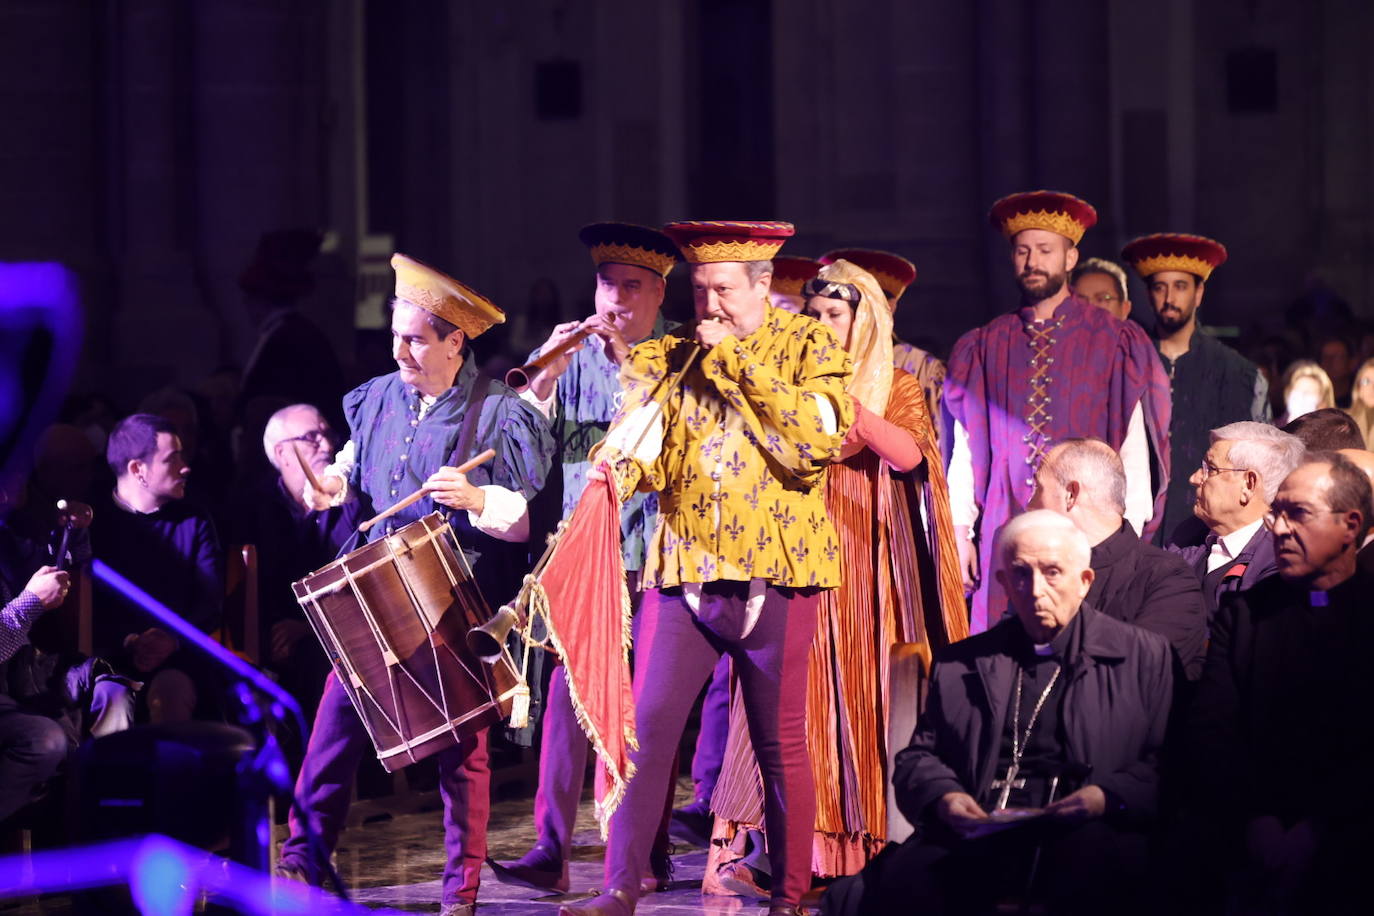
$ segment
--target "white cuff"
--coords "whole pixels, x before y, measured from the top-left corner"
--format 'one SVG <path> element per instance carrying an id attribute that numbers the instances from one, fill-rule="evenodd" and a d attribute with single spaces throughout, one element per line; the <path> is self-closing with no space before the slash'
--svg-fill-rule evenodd
<path id="1" fill-rule="evenodd" d="M 535 408 L 548 420 L 552 420 L 557 394 L 557 381 L 548 398 L 542 400 L 534 393 L 532 385 L 519 393 L 519 397 Z"/>
<path id="2" fill-rule="evenodd" d="M 950 465 L 947 471 L 947 483 L 950 495 L 952 522 L 954 526 L 967 528 L 971 535 L 979 514 L 974 489 L 974 478 L 968 432 L 961 422 L 956 420 L 954 426 L 954 439 Z"/>
<path id="3" fill-rule="evenodd" d="M 838 432 L 838 418 L 834 405 L 827 396 L 813 392 L 811 396 L 815 399 L 822 427 L 825 433 L 832 436 Z"/>
<path id="4" fill-rule="evenodd" d="M 1139 535 L 1144 531 L 1144 526 L 1152 519 L 1154 507 L 1150 468 L 1150 453 L 1141 404 L 1137 401 L 1130 418 L 1127 434 L 1120 449 L 1126 480 L 1126 498 L 1125 517 Z"/>
<path id="5" fill-rule="evenodd" d="M 641 463 L 647 465 L 655 461 L 661 454 L 664 440 L 664 428 L 661 405 L 654 403 L 637 407 L 609 430 L 602 447 L 628 456 Z"/>
<path id="6" fill-rule="evenodd" d="M 503 541 L 518 542 L 527 540 L 529 535 L 528 501 L 519 493 L 497 485 L 484 485 L 479 487 L 484 493 L 484 505 L 480 516 L 468 510 L 468 520 L 476 529 Z"/>

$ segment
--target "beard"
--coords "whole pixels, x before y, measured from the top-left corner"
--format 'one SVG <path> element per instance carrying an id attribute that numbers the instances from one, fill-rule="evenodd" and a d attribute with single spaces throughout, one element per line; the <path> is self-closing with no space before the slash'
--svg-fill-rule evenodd
<path id="1" fill-rule="evenodd" d="M 1067 275 L 1063 273 L 1052 275 L 1042 271 L 1034 271 L 1020 274 L 1017 278 L 1017 282 L 1021 289 L 1024 298 L 1027 302 L 1036 303 L 1057 295 L 1064 287 L 1067 281 Z M 1044 284 L 1037 286 L 1030 286 L 1027 282 L 1036 277 L 1044 278 Z"/>
<path id="2" fill-rule="evenodd" d="M 1157 324 L 1160 330 L 1170 333 L 1176 332 L 1186 326 L 1193 317 L 1193 311 L 1176 309 L 1171 308 L 1157 313 Z"/>

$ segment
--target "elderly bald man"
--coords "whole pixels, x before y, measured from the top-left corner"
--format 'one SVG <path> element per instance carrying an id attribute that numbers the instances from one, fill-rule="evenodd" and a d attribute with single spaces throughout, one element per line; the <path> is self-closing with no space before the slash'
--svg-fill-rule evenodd
<path id="1" fill-rule="evenodd" d="M 1202 583 L 1210 620 L 1214 616 L 1223 594 L 1246 590 L 1277 571 L 1272 533 L 1262 523 L 1281 482 L 1301 461 L 1307 449 L 1299 438 L 1263 423 L 1245 421 L 1229 424 L 1209 431 L 1210 446 L 1190 479 L 1195 489 L 1194 526 L 1179 525 L 1178 539 L 1167 548 L 1187 560 Z"/>
<path id="2" fill-rule="evenodd" d="M 1053 445 L 1035 476 L 1036 486 L 1028 507 L 1055 511 L 1069 519 L 1085 536 L 1091 546 L 1091 565 L 1095 578 L 1087 596 L 1088 602 L 1111 617 L 1156 632 L 1170 641 L 1177 666 L 1175 674 L 1192 681 L 1200 677 L 1205 651 L 1207 613 L 1201 586 L 1191 567 L 1183 559 L 1141 540 L 1124 516 L 1126 479 L 1122 458 L 1105 441 L 1091 438 L 1071 438 Z"/>
<path id="3" fill-rule="evenodd" d="M 918 901 L 921 914 L 990 910 L 998 898 L 1025 892 L 1033 851 L 1041 850 L 1032 898 L 1043 899 L 1053 913 L 1119 913 L 1146 906 L 1142 881 L 1146 860 L 1145 829 L 1155 820 L 1159 756 L 1173 691 L 1170 644 L 1158 634 L 1112 619 L 1084 601 L 1094 580 L 1089 541 L 1070 520 L 1052 511 L 1038 510 L 1019 515 L 1004 527 L 999 542 L 1002 581 L 1014 612 L 986 631 L 936 652 L 926 709 L 912 742 L 896 759 L 892 786 L 901 811 L 921 829 L 904 844 L 889 847 L 856 877 L 836 881 L 824 897 L 823 914 L 885 914 L 908 911 Z"/>

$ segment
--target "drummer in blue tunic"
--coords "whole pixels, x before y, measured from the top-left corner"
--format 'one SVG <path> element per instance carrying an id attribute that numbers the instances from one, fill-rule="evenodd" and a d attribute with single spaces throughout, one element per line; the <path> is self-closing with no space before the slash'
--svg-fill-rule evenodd
<path id="1" fill-rule="evenodd" d="M 351 437 L 319 479 L 320 492 L 307 489 L 306 500 L 319 509 L 355 498 L 365 501 L 364 514 L 380 513 L 423 486 L 429 495 L 369 530 L 369 540 L 379 539 L 436 510 L 445 514 L 485 596 L 498 603 L 513 595 L 528 565 L 529 501 L 544 484 L 555 449 L 546 418 L 502 383 L 482 376 L 465 343 L 505 319 L 501 310 L 476 291 L 405 255 L 395 253 L 396 293 L 391 323 L 396 371 L 364 383 L 343 398 Z M 445 814 L 445 861 L 441 916 L 471 916 L 486 848 L 490 780 L 486 730 L 437 755 Z M 341 684 L 330 673 L 295 790 L 325 855 L 332 854 L 346 817 L 352 777 L 371 743 Z M 283 847 L 277 872 L 318 885 L 325 869 L 310 851 L 305 828 L 293 810 L 290 835 Z M 463 474 L 455 466 L 490 447 L 496 458 Z"/>

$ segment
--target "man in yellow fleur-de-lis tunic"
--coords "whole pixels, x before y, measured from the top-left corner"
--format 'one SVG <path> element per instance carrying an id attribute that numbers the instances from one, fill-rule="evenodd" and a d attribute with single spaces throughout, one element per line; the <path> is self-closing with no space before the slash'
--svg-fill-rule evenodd
<path id="1" fill-rule="evenodd" d="M 626 399 L 596 462 L 613 468 L 622 498 L 635 489 L 659 491 L 660 518 L 646 556 L 634 684 L 639 749 L 631 755 L 637 772 L 611 822 L 603 894 L 585 904 L 562 907 L 566 916 L 625 916 L 632 912 L 663 800 L 661 789 L 692 704 L 723 651 L 733 658 L 764 782 L 765 814 L 775 875 L 770 913 L 794 913 L 810 883 L 810 841 L 815 805 L 805 738 L 806 677 L 819 591 L 839 585 L 838 541 L 823 500 L 825 469 L 838 453 L 853 416 L 852 400 L 845 390 L 852 364 L 832 331 L 810 318 L 776 309 L 768 301 L 772 257 L 794 230 L 788 223 L 691 222 L 665 226 L 691 266 L 697 324 L 681 336 L 671 335 L 636 346 L 622 370 Z"/>

